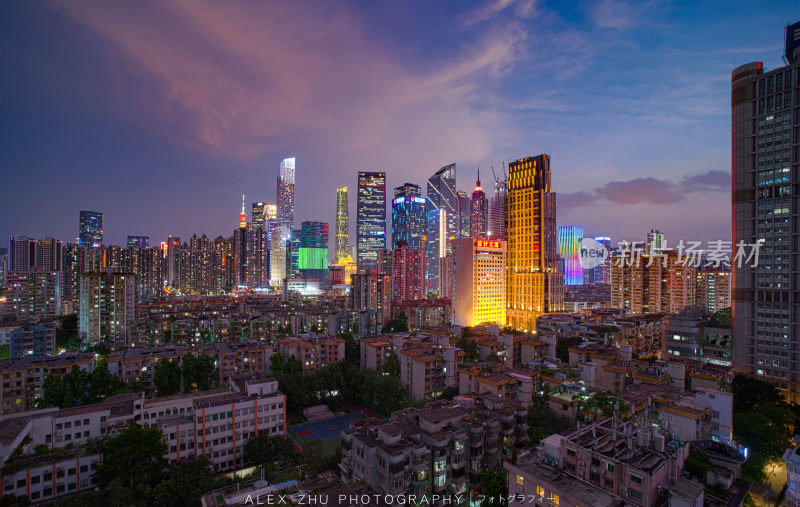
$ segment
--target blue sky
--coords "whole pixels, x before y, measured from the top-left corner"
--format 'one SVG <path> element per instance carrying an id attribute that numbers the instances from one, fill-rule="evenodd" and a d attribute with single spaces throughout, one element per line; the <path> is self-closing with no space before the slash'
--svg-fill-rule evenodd
<path id="1" fill-rule="evenodd" d="M 296 220 L 334 220 L 336 186 L 349 185 L 354 196 L 357 170 L 386 170 L 390 187 L 407 181 L 420 184 L 439 167 L 456 161 L 459 189 L 471 190 L 480 165 L 484 187 L 491 188 L 491 168 L 523 156 L 550 153 L 559 224 L 583 225 L 585 232 L 639 241 L 651 227 L 661 228 L 669 240 L 730 238 L 730 71 L 743 63 L 762 60 L 767 68 L 780 67 L 785 24 L 800 19 L 799 2 L 626 2 L 618 0 L 573 3 L 520 0 L 445 2 L 195 2 L 63 2 L 5 2 L 0 5 L 0 119 L 2 183 L 0 190 L 0 235 L 54 236 L 73 241 L 81 208 L 105 212 L 106 243 L 122 243 L 128 234 L 146 234 L 156 243 L 170 235 L 229 235 L 237 225 L 242 192 L 251 201 L 275 202 L 275 180 L 282 157 L 297 156 Z"/>

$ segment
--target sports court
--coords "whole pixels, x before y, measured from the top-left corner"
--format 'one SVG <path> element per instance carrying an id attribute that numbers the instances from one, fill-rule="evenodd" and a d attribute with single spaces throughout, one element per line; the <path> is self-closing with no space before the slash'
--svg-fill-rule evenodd
<path id="1" fill-rule="evenodd" d="M 302 445 L 302 442 L 312 440 L 325 440 L 334 437 L 339 437 L 342 430 L 347 429 L 351 422 L 362 420 L 364 416 L 357 413 L 350 413 L 325 420 L 305 423 L 288 428 L 289 433 L 295 442 Z"/>

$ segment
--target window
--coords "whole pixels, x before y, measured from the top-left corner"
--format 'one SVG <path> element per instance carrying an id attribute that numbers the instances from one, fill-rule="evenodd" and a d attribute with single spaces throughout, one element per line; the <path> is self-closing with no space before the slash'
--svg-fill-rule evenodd
<path id="1" fill-rule="evenodd" d="M 632 474 L 630 477 L 632 483 L 641 484 L 643 481 L 642 477 L 635 475 Z"/>
<path id="2" fill-rule="evenodd" d="M 560 499 L 559 496 L 553 493 L 551 493 L 549 500 L 552 505 L 558 506 L 559 504 Z"/>
<path id="3" fill-rule="evenodd" d="M 541 486 L 537 485 L 536 488 L 536 494 L 537 498 L 543 498 L 545 494 L 545 489 Z"/>
<path id="4" fill-rule="evenodd" d="M 516 475 L 516 484 L 520 486 L 524 486 L 524 477 L 520 475 Z"/>

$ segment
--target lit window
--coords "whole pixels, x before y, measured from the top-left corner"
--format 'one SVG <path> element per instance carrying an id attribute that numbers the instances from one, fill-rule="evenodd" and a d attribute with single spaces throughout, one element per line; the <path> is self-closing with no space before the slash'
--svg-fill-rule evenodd
<path id="1" fill-rule="evenodd" d="M 522 486 L 524 486 L 524 477 L 520 475 L 517 475 L 516 477 L 516 481 L 517 485 Z"/>

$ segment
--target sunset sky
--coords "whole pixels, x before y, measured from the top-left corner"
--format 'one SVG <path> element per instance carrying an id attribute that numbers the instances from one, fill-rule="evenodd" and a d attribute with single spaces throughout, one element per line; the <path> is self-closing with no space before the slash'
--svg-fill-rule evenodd
<path id="1" fill-rule="evenodd" d="M 491 196 L 491 165 L 500 173 L 503 162 L 545 152 L 551 155 L 559 225 L 582 225 L 586 233 L 638 240 L 652 227 L 660 228 L 671 239 L 730 239 L 730 72 L 740 64 L 762 60 L 767 68 L 780 67 L 785 24 L 800 19 L 799 2 L 687 2 L 602 0 L 597 2 L 471 1 L 200 2 L 195 0 L 117 2 L 65 1 L 11 1 L 0 3 L 0 136 L 0 235 L 52 236 L 74 242 L 81 208 L 105 212 L 105 243 L 122 245 L 126 235 L 147 234 L 155 245 L 172 233 L 187 239 L 192 233 L 229 236 L 237 225 L 241 200 L 274 202 L 279 161 L 288 155 L 297 157 L 296 226 L 303 220 L 334 221 L 336 186 L 349 185 L 354 232 L 356 171 L 386 170 L 390 188 L 408 181 L 422 185 L 437 168 L 456 161 L 458 188 L 471 191 L 480 165 L 483 185 Z"/>

